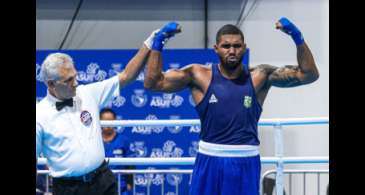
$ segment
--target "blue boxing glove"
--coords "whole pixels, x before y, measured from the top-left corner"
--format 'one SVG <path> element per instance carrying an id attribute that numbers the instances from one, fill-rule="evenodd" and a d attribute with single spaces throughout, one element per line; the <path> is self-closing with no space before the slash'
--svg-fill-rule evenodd
<path id="1" fill-rule="evenodd" d="M 300 31 L 291 21 L 284 17 L 283 17 L 279 20 L 279 24 L 280 22 L 281 26 L 277 26 L 277 28 L 278 28 L 287 34 L 289 34 L 292 38 L 297 46 L 302 44 L 304 41 L 304 39 L 301 32 Z"/>
<path id="2" fill-rule="evenodd" d="M 156 50 L 161 52 L 165 44 L 167 43 L 168 39 L 172 37 L 177 33 L 181 32 L 181 27 L 178 23 L 174 22 L 170 22 L 167 24 L 155 34 L 153 41 L 152 48 L 152 50 Z"/>

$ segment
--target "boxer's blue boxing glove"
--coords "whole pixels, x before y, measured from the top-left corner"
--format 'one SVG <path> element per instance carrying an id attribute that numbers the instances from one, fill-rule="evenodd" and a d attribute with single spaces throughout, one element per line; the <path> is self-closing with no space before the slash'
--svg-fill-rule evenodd
<path id="1" fill-rule="evenodd" d="M 155 34 L 152 46 L 152 50 L 156 50 L 161 52 L 165 44 L 167 43 L 168 39 L 172 37 L 177 33 L 181 32 L 181 27 L 178 23 L 174 22 L 170 22 L 167 24 Z"/>
<path id="2" fill-rule="evenodd" d="M 290 35 L 294 41 L 296 45 L 301 45 L 304 41 L 304 39 L 301 32 L 300 31 L 293 23 L 286 18 L 284 17 L 283 17 L 278 21 L 280 22 L 282 26 L 281 30 Z"/>

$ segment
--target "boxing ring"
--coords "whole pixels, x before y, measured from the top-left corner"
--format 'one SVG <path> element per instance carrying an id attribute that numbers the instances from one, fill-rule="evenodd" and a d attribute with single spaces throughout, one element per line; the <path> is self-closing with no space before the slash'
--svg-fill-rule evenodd
<path id="1" fill-rule="evenodd" d="M 284 118 L 262 119 L 259 122 L 258 126 L 269 126 L 273 127 L 275 136 L 275 156 L 261 157 L 261 163 L 275 165 L 276 179 L 276 195 L 283 195 L 283 188 L 284 180 L 283 175 L 285 171 L 284 169 L 284 165 L 293 164 L 329 164 L 329 156 L 316 156 L 294 157 L 290 157 L 284 156 L 283 131 L 283 126 L 314 125 L 324 125 L 329 123 L 329 117 L 313 117 L 311 118 Z M 200 125 L 200 121 L 195 119 L 192 120 L 188 119 L 186 120 L 127 120 L 105 121 L 101 121 L 101 126 L 115 127 L 119 126 L 128 127 L 140 126 L 157 127 L 165 126 L 163 127 L 187 126 Z M 195 157 L 181 157 L 179 158 L 108 158 L 110 165 L 194 165 Z M 135 174 L 142 173 L 146 174 L 163 173 L 191 174 L 192 170 L 155 170 L 145 169 L 143 170 L 113 170 L 114 173 L 130 173 Z M 44 165 L 47 163 L 45 158 L 38 158 L 38 165 Z M 37 173 L 42 174 L 47 174 L 50 172 L 46 170 L 38 170 Z"/>

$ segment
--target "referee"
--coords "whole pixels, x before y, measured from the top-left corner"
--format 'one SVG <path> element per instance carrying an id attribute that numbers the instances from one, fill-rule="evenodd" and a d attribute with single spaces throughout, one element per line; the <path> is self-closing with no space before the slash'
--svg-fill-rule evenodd
<path id="1" fill-rule="evenodd" d="M 72 59 L 69 55 L 62 53 L 53 53 L 47 56 L 42 64 L 41 73 L 43 80 L 47 86 L 47 96 L 39 102 L 36 107 L 36 159 L 42 153 L 47 160 L 48 165 L 53 181 L 53 195 L 118 195 L 117 183 L 114 176 L 105 160 L 105 156 L 99 117 L 99 112 L 114 96 L 118 95 L 121 88 L 134 81 L 144 66 L 144 62 L 149 54 L 154 35 L 158 31 L 154 31 L 148 38 L 136 54 L 129 62 L 123 71 L 113 77 L 103 81 L 85 85 L 78 85 L 76 78 L 77 73 Z"/>

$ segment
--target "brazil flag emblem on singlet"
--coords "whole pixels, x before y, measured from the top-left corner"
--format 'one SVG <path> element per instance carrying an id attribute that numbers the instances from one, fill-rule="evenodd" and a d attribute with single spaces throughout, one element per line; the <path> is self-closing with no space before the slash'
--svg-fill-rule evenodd
<path id="1" fill-rule="evenodd" d="M 252 104 L 252 97 L 248 96 L 245 96 L 244 99 L 244 105 L 246 108 L 250 108 Z"/>

